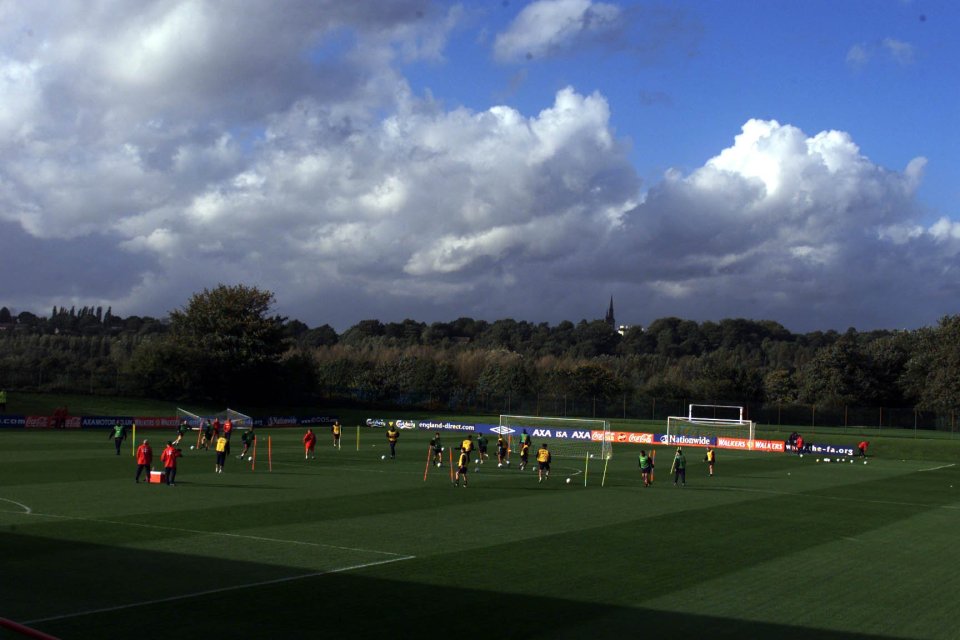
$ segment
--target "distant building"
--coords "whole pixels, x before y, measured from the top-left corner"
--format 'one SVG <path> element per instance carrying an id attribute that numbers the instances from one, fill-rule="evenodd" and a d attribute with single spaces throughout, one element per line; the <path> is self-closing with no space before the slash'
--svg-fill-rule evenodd
<path id="1" fill-rule="evenodd" d="M 612 329 L 617 330 L 614 312 L 613 297 L 611 296 L 608 310 L 605 317 L 605 321 Z"/>
<path id="2" fill-rule="evenodd" d="M 622 336 L 624 336 L 627 331 L 631 328 L 630 325 L 619 325 L 617 332 L 618 333 Z"/>

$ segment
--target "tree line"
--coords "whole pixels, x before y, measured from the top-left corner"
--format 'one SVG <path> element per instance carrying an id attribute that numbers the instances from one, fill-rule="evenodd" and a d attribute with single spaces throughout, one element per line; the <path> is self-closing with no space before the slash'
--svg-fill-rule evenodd
<path id="1" fill-rule="evenodd" d="M 54 308 L 49 318 L 0 309 L 0 383 L 8 388 L 63 389 L 96 393 L 125 393 L 178 400 L 243 400 L 247 403 L 353 401 L 367 404 L 421 406 L 436 409 L 475 406 L 479 398 L 564 397 L 609 401 L 642 398 L 685 399 L 705 403 L 908 407 L 950 413 L 960 408 L 960 316 L 944 316 L 936 326 L 909 331 L 820 331 L 798 334 L 773 321 L 740 319 L 700 322 L 669 317 L 620 333 L 604 320 L 565 321 L 555 325 L 505 319 L 492 322 L 467 318 L 438 322 L 362 320 L 340 334 L 327 324 L 314 327 L 272 313 L 274 294 L 254 287 L 222 285 L 193 295 L 185 306 L 162 319 L 115 316 L 110 308 Z"/>

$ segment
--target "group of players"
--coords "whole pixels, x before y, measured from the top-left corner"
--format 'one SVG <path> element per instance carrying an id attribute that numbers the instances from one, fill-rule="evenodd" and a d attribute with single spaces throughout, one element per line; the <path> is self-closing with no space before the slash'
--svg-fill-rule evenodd
<path id="1" fill-rule="evenodd" d="M 488 440 L 484 434 L 480 434 L 475 443 L 471 433 L 460 443 L 453 483 L 458 488 L 462 479 L 463 487 L 467 487 L 470 461 L 476 449 L 476 464 L 482 464 L 489 459 Z M 542 443 L 537 451 L 536 458 L 538 465 L 538 482 L 542 483 L 544 479 L 549 478 L 552 456 L 547 443 Z M 530 449 L 532 445 L 529 434 L 523 429 L 519 442 L 520 472 L 528 467 Z M 431 460 L 438 467 L 442 466 L 444 449 L 440 433 L 436 432 L 430 442 Z M 509 454 L 511 450 L 508 442 L 501 434 L 496 443 L 498 467 L 510 465 Z M 388 442 L 395 444 L 398 434 L 394 434 L 393 439 L 388 431 Z"/>

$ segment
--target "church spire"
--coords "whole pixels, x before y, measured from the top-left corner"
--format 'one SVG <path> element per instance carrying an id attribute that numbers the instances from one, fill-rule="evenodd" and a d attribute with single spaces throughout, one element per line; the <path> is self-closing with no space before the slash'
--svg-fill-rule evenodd
<path id="1" fill-rule="evenodd" d="M 617 328 L 615 320 L 613 300 L 613 296 L 611 296 L 610 301 L 609 308 L 606 314 L 605 318 L 605 322 L 612 328 L 616 330 Z"/>

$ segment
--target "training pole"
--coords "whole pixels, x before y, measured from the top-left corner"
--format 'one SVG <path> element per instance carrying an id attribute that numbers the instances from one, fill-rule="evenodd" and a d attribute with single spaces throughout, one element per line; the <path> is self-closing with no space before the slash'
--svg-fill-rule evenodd
<path id="1" fill-rule="evenodd" d="M 360 448 L 360 427 L 358 424 L 357 426 L 356 448 L 357 452 L 359 452 Z"/>
<path id="2" fill-rule="evenodd" d="M 602 476 L 601 487 L 605 487 L 605 480 L 607 473 L 608 464 L 610 457 L 610 456 L 605 457 L 605 462 Z"/>
<path id="3" fill-rule="evenodd" d="M 268 436 L 268 471 L 272 473 L 272 436 Z"/>
<path id="4" fill-rule="evenodd" d="M 452 459 L 452 448 L 448 449 L 449 459 L 449 463 L 450 481 L 453 482 L 454 480 L 454 471 Z"/>
<path id="5" fill-rule="evenodd" d="M 650 483 L 652 484 L 654 480 L 655 470 L 655 455 L 656 451 L 654 448 L 651 453 L 652 464 L 650 474 Z"/>
<path id="6" fill-rule="evenodd" d="M 134 422 L 132 425 L 132 433 L 131 450 L 131 454 L 134 458 L 136 454 L 136 425 Z"/>
<path id="7" fill-rule="evenodd" d="M 425 470 L 423 480 L 425 482 L 427 478 L 428 472 L 430 467 L 431 459 L 430 452 L 431 454 L 431 447 L 428 443 L 427 450 L 427 456 Z"/>
<path id="8" fill-rule="evenodd" d="M 585 456 L 584 482 L 584 483 L 585 488 L 587 486 L 587 482 L 589 466 L 589 461 L 590 457 L 588 452 Z"/>
<path id="9" fill-rule="evenodd" d="M 253 446 L 253 451 L 252 456 L 253 458 L 251 466 L 251 471 L 255 471 L 255 468 L 257 456 L 257 441 L 258 440 L 254 439 Z"/>

